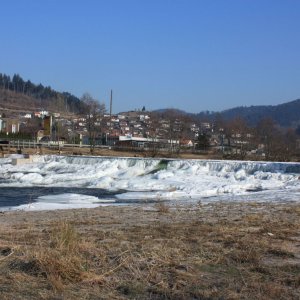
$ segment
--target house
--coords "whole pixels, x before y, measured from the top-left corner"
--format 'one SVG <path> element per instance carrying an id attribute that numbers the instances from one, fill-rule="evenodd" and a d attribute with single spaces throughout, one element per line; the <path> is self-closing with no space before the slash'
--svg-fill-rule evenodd
<path id="1" fill-rule="evenodd" d="M 181 146 L 187 148 L 192 148 L 194 145 L 193 141 L 189 139 L 182 139 L 180 142 Z"/>
<path id="2" fill-rule="evenodd" d="M 44 110 L 43 110 L 39 112 L 41 117 L 48 116 L 49 116 L 49 112 Z"/>
<path id="3" fill-rule="evenodd" d="M 36 135 L 37 141 L 40 141 L 43 137 L 44 139 L 45 134 L 44 136 L 44 130 L 38 130 Z"/>
<path id="4" fill-rule="evenodd" d="M 44 116 L 49 116 L 49 112 L 44 110 L 40 111 L 37 111 L 33 113 L 35 117 L 42 118 L 46 117 Z"/>
<path id="5" fill-rule="evenodd" d="M 196 124 L 192 124 L 190 128 L 191 131 L 197 133 L 201 130 L 200 129 Z"/>
<path id="6" fill-rule="evenodd" d="M 0 132 L 3 132 L 7 134 L 16 133 L 18 133 L 20 128 L 20 124 L 18 120 L 17 119 L 1 118 L 0 119 Z"/>
<path id="7" fill-rule="evenodd" d="M 27 113 L 22 117 L 26 119 L 31 119 L 32 118 L 32 114 L 31 113 Z"/>
<path id="8" fill-rule="evenodd" d="M 201 125 L 201 129 L 205 129 L 203 130 L 207 129 L 206 130 L 211 128 L 211 127 L 210 123 L 206 122 L 202 122 Z"/>
<path id="9" fill-rule="evenodd" d="M 135 137 L 129 134 L 130 135 L 123 136 L 119 136 L 119 140 L 117 144 L 117 146 L 130 147 L 145 148 L 151 144 L 160 142 L 158 141 L 160 140 L 155 139 L 140 137 Z"/>

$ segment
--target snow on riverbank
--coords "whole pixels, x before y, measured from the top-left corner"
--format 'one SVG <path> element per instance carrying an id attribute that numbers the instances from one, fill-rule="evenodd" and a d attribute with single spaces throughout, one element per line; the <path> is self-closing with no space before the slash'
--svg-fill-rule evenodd
<path id="1" fill-rule="evenodd" d="M 0 159 L 0 187 L 21 187 L 40 186 L 100 188 L 111 191 L 120 192 L 116 197 L 119 201 L 141 200 L 199 200 L 212 201 L 218 198 L 226 200 L 233 200 L 238 199 L 268 201 L 277 200 L 298 201 L 300 194 L 300 163 L 284 163 L 237 161 L 190 160 L 170 159 L 152 159 L 130 158 L 61 156 L 33 156 L 33 163 L 17 166 L 12 166 L 10 158 Z M 98 205 L 96 199 L 88 199 L 83 196 L 70 196 L 63 195 L 59 197 L 38 199 L 39 204 L 35 204 L 35 209 L 42 209 L 42 207 L 51 207 L 56 203 L 63 203 L 73 208 L 72 204 L 82 207 Z"/>

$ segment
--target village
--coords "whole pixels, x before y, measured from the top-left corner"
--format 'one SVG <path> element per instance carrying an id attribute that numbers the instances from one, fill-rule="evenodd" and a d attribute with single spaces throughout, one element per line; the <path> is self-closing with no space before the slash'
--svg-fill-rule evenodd
<path id="1" fill-rule="evenodd" d="M 69 115 L 41 110 L 30 113 L 12 113 L 8 115 L 3 112 L 0 116 L 0 143 L 13 145 L 19 148 L 28 146 L 61 147 L 86 147 L 91 149 L 91 154 L 95 148 L 106 148 L 139 152 L 150 151 L 154 157 L 160 153 L 177 154 L 182 153 L 205 154 L 217 154 L 221 157 L 242 159 L 246 158 L 261 159 L 270 158 L 275 150 L 277 154 L 286 155 L 281 160 L 289 160 L 289 156 L 297 155 L 300 147 L 300 139 L 295 135 L 289 136 L 289 140 L 279 141 L 272 130 L 273 124 L 265 124 L 263 138 L 257 133 L 257 129 L 248 127 L 242 119 L 237 119 L 229 123 L 220 120 L 208 121 L 199 121 L 171 110 L 162 113 L 148 112 L 144 107 L 140 110 L 130 111 L 117 114 L 105 113 L 93 119 L 83 115 Z M 283 153 L 279 148 L 284 141 L 285 153 Z"/>

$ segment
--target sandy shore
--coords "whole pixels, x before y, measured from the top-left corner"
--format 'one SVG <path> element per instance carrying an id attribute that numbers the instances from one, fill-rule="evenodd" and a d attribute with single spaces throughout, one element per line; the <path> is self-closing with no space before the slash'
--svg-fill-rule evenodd
<path id="1" fill-rule="evenodd" d="M 0 299 L 7 299 L 300 299 L 300 203 L 221 203 L 205 204 L 197 203 L 187 206 L 170 206 L 162 204 L 111 207 L 58 211 L 24 212 L 6 212 L 0 214 Z"/>

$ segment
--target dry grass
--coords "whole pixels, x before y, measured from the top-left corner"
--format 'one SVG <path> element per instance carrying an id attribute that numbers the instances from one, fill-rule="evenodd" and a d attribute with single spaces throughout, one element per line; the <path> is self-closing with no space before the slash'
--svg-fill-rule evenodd
<path id="1" fill-rule="evenodd" d="M 169 205 L 165 204 L 167 203 L 161 202 L 159 202 L 153 206 L 156 208 L 157 212 L 161 213 L 163 214 L 168 213 L 170 212 L 170 208 Z"/>
<path id="2" fill-rule="evenodd" d="M 88 210 L 29 213 L 7 213 L 1 216 L 0 239 L 0 299 L 6 299 L 300 299 L 300 235 L 299 204 L 274 205 L 260 204 L 220 203 L 179 207 L 174 207 L 161 203 L 149 209 L 122 207 L 111 207 Z"/>

